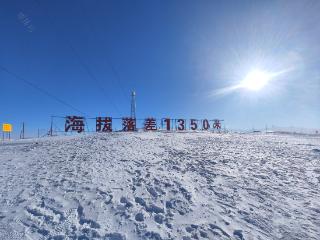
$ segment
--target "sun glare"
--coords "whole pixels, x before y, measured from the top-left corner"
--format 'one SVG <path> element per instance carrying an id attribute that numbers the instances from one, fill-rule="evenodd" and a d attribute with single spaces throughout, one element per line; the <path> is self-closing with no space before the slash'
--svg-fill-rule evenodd
<path id="1" fill-rule="evenodd" d="M 269 82 L 271 78 L 271 74 L 268 73 L 263 71 L 258 70 L 254 70 L 250 72 L 240 84 L 241 87 L 254 91 L 257 91 L 261 89 Z"/>

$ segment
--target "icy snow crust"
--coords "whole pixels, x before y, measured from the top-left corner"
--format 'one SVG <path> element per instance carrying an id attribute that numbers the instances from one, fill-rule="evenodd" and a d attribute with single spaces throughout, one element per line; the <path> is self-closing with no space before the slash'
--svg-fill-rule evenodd
<path id="1" fill-rule="evenodd" d="M 71 137 L 56 137 L 49 139 L 18 141 L 0 144 L 0 239 L 186 239 L 320 239 L 320 138 L 307 136 L 264 135 L 200 133 L 113 133 Z"/>

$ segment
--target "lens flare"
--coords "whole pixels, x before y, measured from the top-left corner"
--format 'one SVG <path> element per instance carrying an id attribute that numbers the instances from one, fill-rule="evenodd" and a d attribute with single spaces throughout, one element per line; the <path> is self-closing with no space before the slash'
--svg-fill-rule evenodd
<path id="1" fill-rule="evenodd" d="M 279 80 L 280 75 L 287 74 L 296 69 L 292 67 L 280 71 L 274 72 L 263 71 L 258 69 L 253 70 L 247 74 L 245 78 L 237 84 L 215 90 L 211 92 L 210 96 L 222 96 L 233 93 L 242 89 L 246 89 L 252 91 L 258 91 L 264 88 L 270 82 L 277 80 Z"/>
<path id="2" fill-rule="evenodd" d="M 266 86 L 269 81 L 271 80 L 272 76 L 270 73 L 259 70 L 254 70 L 250 72 L 240 84 L 240 87 L 245 88 L 250 90 L 255 91 L 261 90 L 264 86 Z"/>

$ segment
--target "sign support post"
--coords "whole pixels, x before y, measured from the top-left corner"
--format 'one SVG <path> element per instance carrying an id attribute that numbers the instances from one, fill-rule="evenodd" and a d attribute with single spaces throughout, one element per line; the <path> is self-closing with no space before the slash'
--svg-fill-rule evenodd
<path id="1" fill-rule="evenodd" d="M 2 124 L 3 140 L 5 139 L 5 133 L 9 139 L 9 140 L 11 139 L 11 135 L 10 134 L 12 131 L 12 125 L 7 123 L 3 123 L 5 124 Z"/>

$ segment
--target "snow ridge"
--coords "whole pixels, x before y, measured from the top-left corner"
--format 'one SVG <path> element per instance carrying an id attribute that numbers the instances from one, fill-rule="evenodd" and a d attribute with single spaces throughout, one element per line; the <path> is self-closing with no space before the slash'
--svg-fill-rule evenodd
<path id="1" fill-rule="evenodd" d="M 7 144 L 0 144 L 0 239 L 177 239 L 320 239 L 320 206 L 319 202 L 320 164 L 320 137 L 267 134 L 269 135 L 197 133 L 112 133 L 73 137 L 59 137 L 36 140 L 17 141 Z"/>

